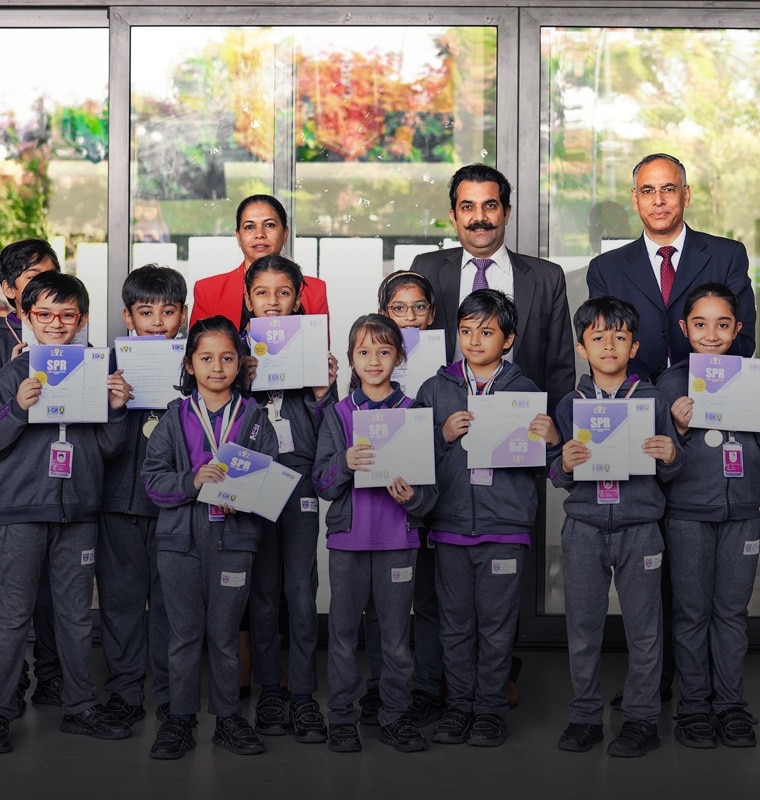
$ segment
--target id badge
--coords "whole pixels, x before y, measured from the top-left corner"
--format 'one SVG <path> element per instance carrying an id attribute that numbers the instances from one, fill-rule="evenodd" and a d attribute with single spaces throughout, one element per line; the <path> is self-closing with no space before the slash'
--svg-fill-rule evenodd
<path id="1" fill-rule="evenodd" d="M 491 486 L 493 482 L 493 468 L 476 468 L 470 470 L 470 484 L 474 485 Z"/>
<path id="2" fill-rule="evenodd" d="M 620 503 L 620 488 L 619 481 L 615 480 L 597 481 L 597 504 L 616 504 Z"/>
<path id="3" fill-rule="evenodd" d="M 294 451 L 294 443 L 291 426 L 289 420 L 282 418 L 271 421 L 277 436 L 279 449 L 279 454 L 290 453 Z"/>
<path id="4" fill-rule="evenodd" d="M 723 444 L 723 475 L 727 478 L 735 478 L 744 476 L 743 467 L 743 460 L 742 445 L 735 441 L 730 441 Z"/>
<path id="5" fill-rule="evenodd" d="M 69 442 L 56 441 L 51 446 L 49 464 L 49 477 L 54 478 L 71 478 L 73 466 L 73 447 Z"/>
<path id="6" fill-rule="evenodd" d="M 209 522 L 223 522 L 226 516 L 221 506 L 210 504 L 209 507 Z"/>

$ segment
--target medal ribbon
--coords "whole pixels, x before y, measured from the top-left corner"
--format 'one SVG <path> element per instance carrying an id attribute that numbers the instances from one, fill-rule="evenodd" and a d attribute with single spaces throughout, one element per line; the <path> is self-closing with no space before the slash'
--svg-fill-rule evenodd
<path id="1" fill-rule="evenodd" d="M 191 396 L 190 401 L 191 408 L 200 422 L 209 443 L 213 455 L 216 456 L 218 447 L 226 442 L 236 418 L 240 407 L 242 403 L 242 397 L 238 397 L 233 409 L 232 402 L 226 404 L 222 418 L 222 424 L 220 437 L 218 443 L 204 400 L 199 394 L 196 402 L 195 396 Z"/>

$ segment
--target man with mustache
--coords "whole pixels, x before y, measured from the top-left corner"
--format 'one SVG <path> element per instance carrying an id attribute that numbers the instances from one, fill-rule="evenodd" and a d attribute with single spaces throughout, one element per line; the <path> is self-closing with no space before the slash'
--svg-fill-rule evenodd
<path id="1" fill-rule="evenodd" d="M 561 266 L 545 260 L 508 251 L 504 243 L 506 226 L 511 212 L 511 187 L 505 176 L 497 170 L 481 163 L 460 167 L 449 182 L 451 210 L 449 214 L 462 247 L 421 254 L 414 259 L 410 270 L 426 276 L 433 284 L 436 300 L 436 315 L 432 327 L 446 330 L 447 362 L 459 359 L 456 316 L 461 301 L 475 288 L 495 287 L 514 299 L 519 314 L 515 343 L 508 357 L 542 390 L 548 392 L 548 412 L 552 414 L 558 401 L 575 387 L 575 365 L 573 341 L 564 274 Z M 486 282 L 479 276 L 478 263 Z"/>

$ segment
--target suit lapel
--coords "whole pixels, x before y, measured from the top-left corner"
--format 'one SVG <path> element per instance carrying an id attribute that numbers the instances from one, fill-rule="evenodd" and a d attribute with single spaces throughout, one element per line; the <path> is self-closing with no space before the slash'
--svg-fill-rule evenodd
<path id="1" fill-rule="evenodd" d="M 524 340 L 527 323 L 530 314 L 535 292 L 535 284 L 530 276 L 531 266 L 521 258 L 518 254 L 508 251 L 513 273 L 514 299 L 518 314 L 518 321 L 513 352 L 516 356 L 519 351 Z"/>
<path id="2" fill-rule="evenodd" d="M 459 298 L 461 274 L 462 248 L 454 248 L 448 251 L 438 275 L 440 284 L 441 297 L 436 299 L 436 303 L 442 305 L 443 311 L 443 324 L 448 342 L 446 351 L 453 353 L 456 347 L 457 335 L 457 315 L 459 304 Z"/>
<path id="3" fill-rule="evenodd" d="M 701 237 L 687 226 L 687 231 L 682 255 L 679 260 L 669 304 L 670 306 L 681 295 L 700 283 L 697 277 L 709 261 L 709 256 Z"/>
<path id="4" fill-rule="evenodd" d="M 637 290 L 664 312 L 664 306 L 661 291 L 654 274 L 644 240 L 643 235 L 636 241 L 636 247 L 631 250 L 629 259 L 621 264 L 621 271 Z"/>

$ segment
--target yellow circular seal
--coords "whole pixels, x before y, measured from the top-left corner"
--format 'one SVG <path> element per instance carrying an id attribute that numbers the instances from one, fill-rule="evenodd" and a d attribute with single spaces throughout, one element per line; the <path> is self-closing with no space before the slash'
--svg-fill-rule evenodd
<path id="1" fill-rule="evenodd" d="M 262 356 L 266 355 L 268 349 L 266 343 L 262 342 L 257 342 L 254 346 L 253 351 L 254 355 L 258 356 Z"/>
<path id="2" fill-rule="evenodd" d="M 217 465 L 222 472 L 226 473 L 229 471 L 229 467 L 226 463 L 222 462 L 218 462 Z"/>
<path id="3" fill-rule="evenodd" d="M 696 378 L 693 380 L 692 387 L 695 392 L 704 392 L 706 388 L 706 381 L 701 378 Z"/>
<path id="4" fill-rule="evenodd" d="M 528 433 L 528 437 L 530 441 L 538 441 L 542 438 L 540 435 L 530 431 Z"/>
<path id="5" fill-rule="evenodd" d="M 46 385 L 48 378 L 46 372 L 42 371 L 36 371 L 34 376 L 42 385 Z"/>
<path id="6" fill-rule="evenodd" d="M 371 440 L 367 437 L 358 437 L 355 443 L 355 444 L 360 445 L 371 445 Z"/>
<path id="7" fill-rule="evenodd" d="M 591 432 L 587 429 L 580 429 L 577 434 L 576 439 L 580 442 L 584 444 L 590 442 L 592 437 Z"/>

